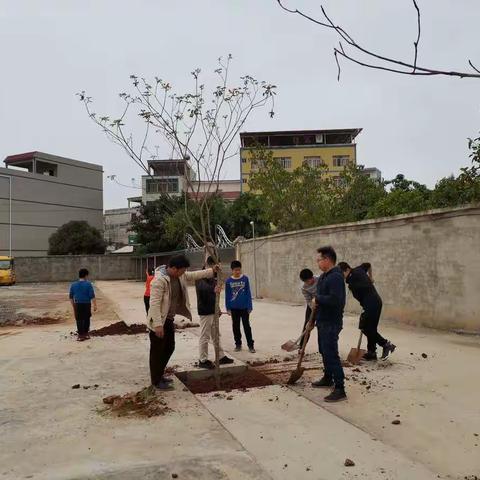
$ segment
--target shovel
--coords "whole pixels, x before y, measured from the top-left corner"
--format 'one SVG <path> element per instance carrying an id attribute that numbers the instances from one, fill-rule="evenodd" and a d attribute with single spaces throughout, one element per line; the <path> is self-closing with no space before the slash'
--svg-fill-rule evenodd
<path id="1" fill-rule="evenodd" d="M 309 322 L 308 322 L 304 332 L 304 337 L 302 346 L 300 352 L 299 359 L 297 364 L 297 368 L 291 373 L 289 378 L 287 382 L 289 385 L 293 384 L 301 378 L 305 370 L 302 366 L 302 362 L 304 357 L 306 346 L 309 340 L 311 331 L 313 330 L 314 326 L 315 309 L 312 309 L 310 316 Z"/>
<path id="2" fill-rule="evenodd" d="M 366 352 L 366 350 L 360 348 L 361 346 L 362 338 L 363 334 L 364 333 L 360 332 L 357 348 L 351 348 L 346 361 L 352 364 L 357 364 L 363 357 Z"/>
<path id="3" fill-rule="evenodd" d="M 288 352 L 291 352 L 297 349 L 300 345 L 300 341 L 304 335 L 305 333 L 306 332 L 302 332 L 302 333 L 295 341 L 293 340 L 289 340 L 283 344 L 281 345 L 281 349 L 282 349 Z"/>

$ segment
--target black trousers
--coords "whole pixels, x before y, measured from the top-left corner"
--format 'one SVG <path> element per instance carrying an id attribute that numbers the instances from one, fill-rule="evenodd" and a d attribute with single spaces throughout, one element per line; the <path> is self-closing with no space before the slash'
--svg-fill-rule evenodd
<path id="1" fill-rule="evenodd" d="M 74 311 L 75 311 L 75 316 L 77 327 L 77 331 L 79 335 L 87 335 L 90 329 L 91 307 L 91 303 L 76 303 Z"/>
<path id="2" fill-rule="evenodd" d="M 150 345 L 150 352 L 149 361 L 151 381 L 152 385 L 158 384 L 162 379 L 164 375 L 166 367 L 175 349 L 175 332 L 173 319 L 166 318 L 164 325 L 164 334 L 163 338 L 159 338 L 153 331 L 149 331 Z"/>
<path id="3" fill-rule="evenodd" d="M 377 344 L 382 347 L 388 342 L 388 341 L 379 334 L 378 327 L 382 309 L 382 301 L 376 301 L 364 308 L 364 310 L 360 316 L 359 324 L 359 328 L 367 338 L 367 348 L 369 352 L 376 352 L 376 348 Z"/>
<path id="4" fill-rule="evenodd" d="M 148 312 L 150 304 L 150 296 L 144 296 L 144 303 L 146 311 L 147 315 L 148 313 Z"/>
<path id="5" fill-rule="evenodd" d="M 244 309 L 231 309 L 232 325 L 235 344 L 238 347 L 242 345 L 242 335 L 240 326 L 240 322 L 243 324 L 243 328 L 247 342 L 248 348 L 253 348 L 254 344 L 250 322 L 249 318 L 249 314 L 248 310 Z"/>
<path id="6" fill-rule="evenodd" d="M 344 389 L 344 373 L 339 354 L 338 345 L 339 335 L 342 329 L 342 325 L 333 322 L 323 321 L 317 325 L 319 338 L 321 342 L 321 346 L 324 369 L 324 376 L 329 379 L 333 379 L 336 388 Z"/>
<path id="7" fill-rule="evenodd" d="M 303 326 L 302 333 L 304 332 L 307 325 L 310 319 L 311 311 L 311 309 L 308 305 L 306 308 L 305 315 L 305 320 Z M 322 351 L 321 347 L 319 331 L 317 337 L 318 344 L 318 348 L 320 355 Z M 303 334 L 300 340 L 300 346 L 303 346 L 304 337 L 305 337 Z"/>

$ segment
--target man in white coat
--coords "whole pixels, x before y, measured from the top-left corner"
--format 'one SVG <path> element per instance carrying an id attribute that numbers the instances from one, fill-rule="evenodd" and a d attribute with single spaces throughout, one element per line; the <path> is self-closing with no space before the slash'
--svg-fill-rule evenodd
<path id="1" fill-rule="evenodd" d="M 149 330 L 150 346 L 150 356 L 149 360 L 151 380 L 152 385 L 159 390 L 169 390 L 173 388 L 172 381 L 164 376 L 165 370 L 169 360 L 175 349 L 175 340 L 174 319 L 175 315 L 179 314 L 191 320 L 192 316 L 188 294 L 187 282 L 193 282 L 205 278 L 212 278 L 219 269 L 216 265 L 212 268 L 192 272 L 186 271 L 190 264 L 187 258 L 183 255 L 178 255 L 171 258 L 167 264 L 156 269 L 154 279 L 151 284 L 150 306 L 147 316 L 147 326 Z"/>

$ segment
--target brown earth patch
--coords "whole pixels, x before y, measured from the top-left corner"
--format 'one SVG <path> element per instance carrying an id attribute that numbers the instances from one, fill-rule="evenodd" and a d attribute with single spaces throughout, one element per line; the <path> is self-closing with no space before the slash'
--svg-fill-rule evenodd
<path id="1" fill-rule="evenodd" d="M 147 328 L 145 324 L 137 324 L 127 325 L 124 321 L 120 321 L 99 329 L 90 331 L 90 336 L 95 337 L 99 337 L 117 335 L 132 335 L 139 334 L 147 332 Z"/>
<path id="2" fill-rule="evenodd" d="M 99 413 L 107 413 L 117 417 L 149 417 L 165 415 L 171 410 L 163 399 L 159 397 L 153 387 L 147 387 L 139 391 L 128 393 L 122 396 L 118 395 L 114 395 L 103 398 L 103 403 L 107 406 Z"/>
<path id="3" fill-rule="evenodd" d="M 189 378 L 183 381 L 187 388 L 194 394 L 205 393 L 220 391 L 242 390 L 245 391 L 250 388 L 255 388 L 273 385 L 272 379 L 253 369 L 248 369 L 240 373 L 225 374 L 220 377 L 220 387 L 217 386 L 216 378 L 212 377 L 204 379 L 197 379 Z"/>

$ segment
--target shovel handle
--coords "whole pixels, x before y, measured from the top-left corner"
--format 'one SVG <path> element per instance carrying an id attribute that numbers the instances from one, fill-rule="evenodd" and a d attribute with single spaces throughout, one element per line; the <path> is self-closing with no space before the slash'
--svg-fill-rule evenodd
<path id="1" fill-rule="evenodd" d="M 310 314 L 309 321 L 306 326 L 304 332 L 304 336 L 300 352 L 299 359 L 297 365 L 297 369 L 299 369 L 302 363 L 305 353 L 306 346 L 309 340 L 311 331 L 313 330 L 313 320 L 315 316 L 316 310 L 316 308 L 313 308 Z"/>
<path id="2" fill-rule="evenodd" d="M 360 349 L 362 340 L 363 332 L 360 332 L 360 334 L 357 347 L 357 351 L 361 350 Z"/>

